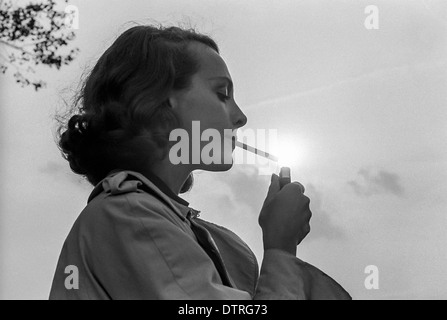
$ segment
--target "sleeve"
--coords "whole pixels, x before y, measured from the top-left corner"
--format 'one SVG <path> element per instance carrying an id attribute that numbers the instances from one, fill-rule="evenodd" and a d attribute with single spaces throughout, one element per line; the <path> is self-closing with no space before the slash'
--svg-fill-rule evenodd
<path id="1" fill-rule="evenodd" d="M 274 249 L 270 249 L 265 251 L 258 284 L 255 299 L 266 300 L 347 300 L 351 300 L 350 295 L 333 279 L 317 268 L 299 259 L 295 256 L 283 251 Z"/>

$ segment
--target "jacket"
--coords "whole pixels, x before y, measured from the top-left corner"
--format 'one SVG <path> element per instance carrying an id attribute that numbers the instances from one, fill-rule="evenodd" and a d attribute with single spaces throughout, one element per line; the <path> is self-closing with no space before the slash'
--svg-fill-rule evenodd
<path id="1" fill-rule="evenodd" d="M 225 285 L 212 259 L 199 244 L 187 216 L 192 213 L 197 215 L 198 211 L 190 207 L 183 199 L 167 195 L 166 188 L 137 172 L 118 170 L 112 172 L 96 186 L 89 197 L 87 205 L 76 220 L 64 243 L 56 268 L 49 299 L 197 299 L 216 300 L 225 299 L 238 300 L 261 299 L 350 299 L 349 295 L 337 282 L 315 267 L 286 252 L 271 249 L 265 251 L 260 270 L 255 256 L 248 246 L 234 233 L 222 227 L 198 218 L 194 220 L 209 231 L 231 280 L 232 286 Z M 69 272 L 74 268 L 76 273 Z"/>

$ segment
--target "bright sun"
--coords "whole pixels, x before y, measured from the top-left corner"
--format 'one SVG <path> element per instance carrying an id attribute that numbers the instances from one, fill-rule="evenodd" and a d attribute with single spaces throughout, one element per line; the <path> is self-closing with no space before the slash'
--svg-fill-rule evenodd
<path id="1" fill-rule="evenodd" d="M 305 144 L 299 139 L 289 136 L 279 136 L 277 144 L 270 146 L 269 151 L 275 156 L 279 158 L 278 165 L 281 167 L 291 167 L 296 166 L 302 164 L 305 159 L 306 155 L 306 151 Z"/>

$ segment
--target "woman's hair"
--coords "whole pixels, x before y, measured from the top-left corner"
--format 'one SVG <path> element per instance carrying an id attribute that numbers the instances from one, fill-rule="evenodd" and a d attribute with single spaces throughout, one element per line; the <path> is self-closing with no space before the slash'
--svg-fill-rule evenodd
<path id="1" fill-rule="evenodd" d="M 171 108 L 168 97 L 172 90 L 188 89 L 191 84 L 191 78 L 200 68 L 199 62 L 194 55 L 187 47 L 194 40 L 210 47 L 219 53 L 218 45 L 209 37 L 198 33 L 192 28 L 169 27 L 145 25 L 133 27 L 121 34 L 99 59 L 93 69 L 82 83 L 73 100 L 68 121 L 60 120 L 57 137 L 59 147 L 64 157 L 68 161 L 73 172 L 86 177 L 91 184 L 96 185 L 111 171 L 115 169 L 138 171 L 149 168 L 157 161 L 163 159 L 168 152 L 169 140 L 169 133 L 181 125 Z M 182 187 L 181 193 L 189 191 L 192 185 L 193 179 L 192 172 Z"/>

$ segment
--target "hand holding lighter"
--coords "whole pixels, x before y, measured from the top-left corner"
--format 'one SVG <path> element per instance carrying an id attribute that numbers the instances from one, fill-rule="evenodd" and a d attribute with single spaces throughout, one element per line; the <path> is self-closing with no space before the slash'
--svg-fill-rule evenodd
<path id="1" fill-rule="evenodd" d="M 291 172 L 290 168 L 286 167 L 282 167 L 280 171 L 279 178 L 280 189 L 281 189 L 287 184 L 291 183 Z"/>

